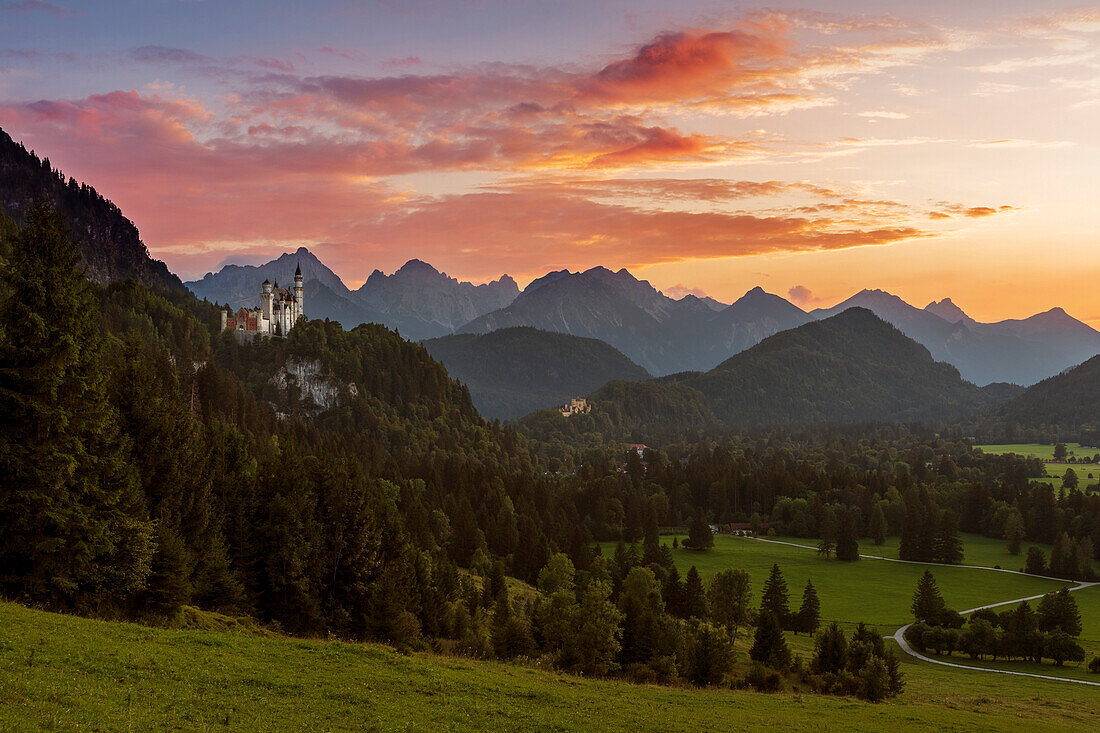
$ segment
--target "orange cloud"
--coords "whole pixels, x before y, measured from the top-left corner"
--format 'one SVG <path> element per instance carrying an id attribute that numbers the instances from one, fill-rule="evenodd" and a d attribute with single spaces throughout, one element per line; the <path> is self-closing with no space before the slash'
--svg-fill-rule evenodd
<path id="1" fill-rule="evenodd" d="M 133 50 L 127 62 L 210 69 L 231 91 L 207 104 L 185 97 L 117 91 L 76 99 L 0 104 L 0 118 L 11 131 L 116 201 L 137 222 L 154 253 L 192 269 L 222 259 L 227 251 L 256 252 L 303 241 L 328 252 L 356 278 L 364 258 L 422 256 L 468 276 L 501 268 L 530 273 L 550 266 L 636 266 L 679 260 L 893 243 L 929 235 L 926 225 L 935 216 L 855 191 L 803 182 L 627 177 L 645 168 L 758 159 L 769 156 L 848 155 L 877 146 L 923 144 L 931 139 L 854 139 L 800 146 L 766 133 L 720 134 L 692 131 L 681 117 L 674 124 L 662 115 L 667 108 L 710 108 L 732 117 L 829 103 L 830 78 L 878 70 L 936 48 L 937 40 L 920 37 L 802 48 L 791 39 L 794 27 L 836 32 L 841 18 L 758 14 L 718 30 L 689 29 L 659 34 L 633 51 L 595 68 L 539 67 L 490 64 L 443 74 L 402 73 L 379 77 L 298 74 L 290 61 L 266 58 L 212 59 L 183 49 L 149 46 Z M 466 170 L 509 175 L 503 182 L 463 194 L 433 197 L 397 189 L 386 181 L 395 175 Z M 885 21 L 862 21 L 850 30 L 866 33 L 895 28 Z M 963 214 L 963 204 L 934 204 L 941 211 Z M 349 58 L 345 52 L 328 48 L 324 53 Z M 412 58 L 395 66 L 415 67 Z"/>

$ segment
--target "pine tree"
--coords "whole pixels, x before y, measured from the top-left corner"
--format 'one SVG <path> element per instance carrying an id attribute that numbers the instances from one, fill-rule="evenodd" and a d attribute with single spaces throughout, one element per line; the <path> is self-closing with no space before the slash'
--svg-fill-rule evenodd
<path id="1" fill-rule="evenodd" d="M 694 564 L 686 576 L 684 586 L 684 608 L 688 617 L 707 619 L 707 609 L 706 596 L 701 578 Z"/>
<path id="2" fill-rule="evenodd" d="M 906 504 L 906 513 L 901 526 L 899 545 L 899 559 L 910 561 L 925 561 L 931 558 L 921 557 L 920 542 L 925 530 L 926 523 L 922 507 L 913 499 L 907 499 Z"/>
<path id="3" fill-rule="evenodd" d="M 632 569 L 623 583 L 617 605 L 623 616 L 623 629 L 621 659 L 624 666 L 634 663 L 646 663 L 655 657 L 672 650 L 663 648 L 669 645 L 664 632 L 665 610 L 658 583 L 652 569 L 639 567 Z"/>
<path id="4" fill-rule="evenodd" d="M 774 617 L 781 627 L 787 627 L 790 622 L 789 597 L 786 583 L 778 564 L 773 564 L 770 575 L 764 586 L 759 614 L 761 617 L 769 615 Z"/>
<path id="5" fill-rule="evenodd" d="M 1077 577 L 1077 550 L 1075 541 L 1065 532 L 1061 532 L 1055 540 L 1051 553 L 1049 567 L 1049 574 L 1056 577 L 1073 578 Z"/>
<path id="6" fill-rule="evenodd" d="M 869 533 L 875 545 L 880 546 L 885 543 L 886 535 L 886 519 L 880 502 L 875 502 L 871 515 L 869 529 Z"/>
<path id="7" fill-rule="evenodd" d="M 758 624 L 754 637 L 753 645 L 750 651 L 750 658 L 777 670 L 784 671 L 790 666 L 791 654 L 783 633 L 780 623 L 773 613 L 767 612 L 762 612 L 758 620 Z"/>
<path id="8" fill-rule="evenodd" d="M 673 565 L 666 578 L 662 590 L 662 595 L 669 613 L 679 618 L 686 618 L 687 614 L 684 596 L 685 589 L 677 568 Z"/>
<path id="9" fill-rule="evenodd" d="M 797 616 L 796 631 L 800 630 L 808 634 L 814 634 L 820 624 L 820 602 L 812 582 L 808 580 L 804 589 L 801 606 Z"/>
<path id="10" fill-rule="evenodd" d="M 822 516 L 819 527 L 820 541 L 818 547 L 818 553 L 829 559 L 832 553 L 836 548 L 837 536 L 837 525 L 835 513 L 830 507 L 825 507 Z"/>
<path id="11" fill-rule="evenodd" d="M 811 665 L 812 671 L 817 674 L 837 674 L 848 666 L 848 647 L 844 632 L 839 628 L 838 623 L 834 622 L 819 633 L 815 639 L 815 647 Z"/>
<path id="12" fill-rule="evenodd" d="M 858 530 L 856 521 L 851 510 L 844 509 L 840 511 L 836 553 L 838 560 L 847 561 L 859 561 Z"/>
<path id="13" fill-rule="evenodd" d="M 1028 551 L 1025 567 L 1025 572 L 1029 574 L 1040 575 L 1045 575 L 1047 571 L 1046 556 L 1042 549 L 1036 546 L 1031 546 Z"/>
<path id="14" fill-rule="evenodd" d="M 957 564 L 963 561 L 963 546 L 959 536 L 957 520 L 953 511 L 945 510 L 941 516 L 935 540 L 935 561 L 946 564 Z"/>
<path id="15" fill-rule="evenodd" d="M 912 612 L 917 622 L 923 622 L 933 625 L 937 625 L 943 617 L 946 609 L 946 604 L 937 586 L 933 575 L 929 570 L 925 570 L 917 585 L 911 607 Z"/>
<path id="16" fill-rule="evenodd" d="M 98 306 L 79 266 L 80 258 L 59 217 L 42 204 L 31 210 L 21 231 L 10 239 L 9 261 L 2 271 L 0 314 L 0 476 L 4 476 L 0 506 L 0 593 L 68 607 L 101 598 L 117 601 L 142 590 L 149 575 L 154 547 L 153 534 L 134 469 L 126 462 L 126 443 L 118 428 L 118 415 L 108 400 Z"/>

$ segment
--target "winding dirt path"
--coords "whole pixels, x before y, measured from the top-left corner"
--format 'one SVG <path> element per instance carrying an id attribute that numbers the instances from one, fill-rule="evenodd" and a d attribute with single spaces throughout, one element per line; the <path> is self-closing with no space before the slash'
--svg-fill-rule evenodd
<path id="1" fill-rule="evenodd" d="M 891 636 L 903 651 L 916 658 L 933 664 L 971 671 L 1010 675 L 1073 683 L 1096 687 L 1100 687 L 1100 683 L 1066 677 L 987 668 L 955 663 L 927 656 L 913 649 L 904 638 L 904 632 L 913 624 L 907 624 L 899 629 Z M 1074 586 L 1067 589 L 1072 592 L 1099 585 L 1097 582 L 1079 582 L 1045 576 L 1028 574 L 1023 572 L 985 566 L 957 565 L 903 560 L 872 555 L 860 554 L 861 558 L 916 565 L 979 569 L 989 571 L 1006 573 L 1067 583 L 1077 582 Z M 1025 601 L 1041 599 L 1045 593 L 1027 597 L 993 603 L 965 610 L 960 613 L 964 615 L 984 609 L 1016 604 Z M 746 537 L 751 540 L 795 547 L 817 551 L 817 547 L 795 543 L 755 537 Z"/>

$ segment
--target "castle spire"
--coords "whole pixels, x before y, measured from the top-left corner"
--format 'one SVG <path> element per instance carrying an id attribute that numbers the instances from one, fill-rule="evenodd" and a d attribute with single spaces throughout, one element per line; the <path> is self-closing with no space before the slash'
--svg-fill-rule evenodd
<path id="1" fill-rule="evenodd" d="M 300 267 L 300 262 L 299 262 L 296 268 L 295 274 L 294 275 L 295 279 L 299 279 L 302 277 L 302 273 Z"/>

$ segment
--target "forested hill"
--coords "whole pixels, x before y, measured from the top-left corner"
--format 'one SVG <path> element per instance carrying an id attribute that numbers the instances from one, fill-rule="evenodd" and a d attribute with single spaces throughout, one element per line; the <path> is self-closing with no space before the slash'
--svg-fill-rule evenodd
<path id="1" fill-rule="evenodd" d="M 486 334 L 467 334 L 448 336 L 424 342 L 424 346 L 433 357 L 443 363 L 450 375 L 467 385 L 475 406 L 486 418 L 511 419 L 541 409 L 555 406 L 593 391 L 613 380 L 635 381 L 649 378 L 649 374 L 616 349 L 600 340 L 544 331 L 528 327 L 503 328 Z"/>
<path id="2" fill-rule="evenodd" d="M 928 350 L 864 308 L 852 308 L 828 319 L 776 334 L 746 352 L 736 355 L 706 374 L 689 376 L 682 381 L 704 393 L 719 420 L 738 426 L 775 424 L 937 421 L 972 413 L 985 405 L 986 398 L 976 386 L 962 380 L 955 366 L 934 361 Z"/>
<path id="3" fill-rule="evenodd" d="M 543 493 L 525 441 L 482 420 L 466 393 L 424 349 L 377 325 L 345 331 L 335 322 L 303 321 L 285 338 L 239 344 L 231 333 L 216 333 L 216 310 L 186 293 L 156 292 L 130 280 L 100 288 L 81 279 L 78 256 L 59 219 L 37 207 L 18 232 L 1 232 L 4 256 L 0 261 L 0 415 L 0 473 L 14 488 L 0 503 L 0 593 L 57 608 L 113 610 L 129 614 L 163 613 L 186 603 L 247 613 L 294 631 L 377 638 L 440 633 L 458 589 L 455 564 L 468 566 L 474 553 L 509 556 L 511 572 L 532 580 L 546 561 L 551 541 L 566 546 L 572 526 L 561 537 L 547 538 L 541 511 L 554 511 L 554 504 L 522 497 Z"/>
<path id="4" fill-rule="evenodd" d="M 9 217 L 19 223 L 24 221 L 34 202 L 42 200 L 50 202 L 63 216 L 76 240 L 90 280 L 102 284 L 130 277 L 149 286 L 183 289 L 183 284 L 161 261 L 152 259 L 135 226 L 117 207 L 86 184 L 82 184 L 52 168 L 48 158 L 41 160 L 0 129 L 0 215 Z"/>
<path id="5" fill-rule="evenodd" d="M 1100 438 L 1100 355 L 1072 369 L 1038 383 L 1003 405 L 996 411 L 995 418 L 1022 428 L 1052 429 L 1063 428 L 1090 445 Z"/>
<path id="6" fill-rule="evenodd" d="M 954 366 L 934 361 L 928 350 L 863 308 L 854 308 L 830 318 L 778 333 L 705 373 L 689 372 L 643 383 L 610 385 L 590 395 L 592 415 L 555 420 L 551 413 L 538 413 L 523 420 L 523 430 L 545 441 L 590 442 L 594 437 L 642 441 L 689 435 L 700 429 L 718 426 L 733 430 L 755 427 L 874 422 L 942 421 L 977 413 L 993 402 L 994 396 L 961 379 Z"/>

